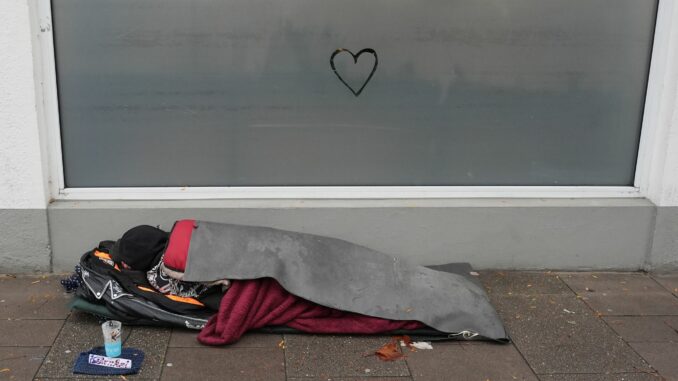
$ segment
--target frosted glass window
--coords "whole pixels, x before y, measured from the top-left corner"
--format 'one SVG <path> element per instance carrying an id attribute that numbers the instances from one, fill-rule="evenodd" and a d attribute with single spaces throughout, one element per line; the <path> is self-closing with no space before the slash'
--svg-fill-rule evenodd
<path id="1" fill-rule="evenodd" d="M 68 187 L 362 185 L 627 185 L 633 182 L 657 4 L 654 0 L 77 0 L 52 0 L 65 179 Z"/>

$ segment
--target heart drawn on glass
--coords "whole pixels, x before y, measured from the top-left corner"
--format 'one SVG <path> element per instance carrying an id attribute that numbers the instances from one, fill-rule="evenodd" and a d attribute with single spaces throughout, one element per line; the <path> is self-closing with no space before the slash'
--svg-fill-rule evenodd
<path id="1" fill-rule="evenodd" d="M 338 78 L 356 97 L 360 95 L 363 90 L 373 76 L 377 68 L 378 63 L 378 59 L 377 54 L 375 50 L 370 48 L 366 48 L 361 50 L 356 54 L 352 53 L 349 49 L 340 48 L 335 50 L 332 54 L 330 58 L 330 65 L 335 74 Z M 349 54 L 353 57 L 354 64 L 357 64 L 359 57 L 364 53 L 370 54 L 374 56 L 374 64 L 369 74 L 365 80 L 362 85 L 357 91 L 352 88 L 342 77 L 336 69 L 334 61 L 335 57 L 342 52 L 345 52 Z"/>

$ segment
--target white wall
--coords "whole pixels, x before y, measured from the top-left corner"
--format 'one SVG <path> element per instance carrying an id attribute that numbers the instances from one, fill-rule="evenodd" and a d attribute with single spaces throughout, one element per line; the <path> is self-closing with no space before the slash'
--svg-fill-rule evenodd
<path id="1" fill-rule="evenodd" d="M 648 89 L 648 105 L 645 117 L 645 125 L 650 124 L 655 127 L 651 134 L 643 130 L 643 138 L 647 138 L 647 147 L 641 147 L 641 156 L 644 149 L 650 158 L 645 164 L 646 168 L 639 166 L 644 178 L 640 179 L 639 184 L 647 194 L 648 198 L 660 207 L 673 207 L 678 206 L 678 0 L 660 0 L 660 6 L 658 15 L 657 30 L 664 29 L 663 38 L 656 38 L 655 43 L 650 80 L 655 86 Z"/>
<path id="2" fill-rule="evenodd" d="M 48 232 L 47 211 L 46 171 L 47 155 L 42 155 L 44 145 L 39 133 L 40 105 L 36 100 L 36 73 L 34 69 L 39 69 L 39 60 L 34 60 L 35 44 L 39 28 L 32 28 L 32 7 L 27 0 L 0 0 L 0 272 L 41 272 L 51 270 L 51 252 Z"/>
<path id="3" fill-rule="evenodd" d="M 39 135 L 38 116 L 34 70 L 33 45 L 29 4 L 27 0 L 0 0 L 0 209 L 45 209 L 48 200 L 41 156 L 41 143 Z"/>

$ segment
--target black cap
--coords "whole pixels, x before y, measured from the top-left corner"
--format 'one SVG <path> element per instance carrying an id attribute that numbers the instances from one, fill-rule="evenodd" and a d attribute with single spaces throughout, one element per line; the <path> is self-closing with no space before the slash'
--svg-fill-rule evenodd
<path id="1" fill-rule="evenodd" d="M 147 225 L 140 225 L 129 230 L 112 246 L 110 254 L 114 262 L 119 263 L 123 262 L 133 270 L 142 271 L 148 271 L 156 261 L 156 258 L 161 255 L 167 245 L 169 234 L 161 229 Z"/>

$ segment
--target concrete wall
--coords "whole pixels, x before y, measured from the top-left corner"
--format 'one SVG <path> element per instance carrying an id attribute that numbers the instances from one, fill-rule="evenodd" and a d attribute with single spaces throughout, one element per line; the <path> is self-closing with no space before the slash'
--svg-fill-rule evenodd
<path id="1" fill-rule="evenodd" d="M 650 264 L 654 270 L 662 271 L 663 270 L 678 269 L 678 207 L 659 207 L 657 211 L 656 222 L 653 238 L 652 248 L 650 256 L 651 260 Z"/>
<path id="2" fill-rule="evenodd" d="M 597 200 L 528 200 L 459 199 L 455 200 L 329 201 L 318 200 L 294 201 L 264 200 L 196 201 L 59 202 L 50 207 L 49 212 L 55 271 L 70 270 L 82 253 L 94 246 L 101 240 L 118 238 L 126 229 L 139 224 L 159 225 L 168 231 L 176 219 L 193 218 L 213 221 L 266 226 L 330 236 L 351 241 L 422 264 L 437 264 L 465 261 L 478 268 L 539 269 L 640 269 L 646 265 L 654 218 L 654 207 L 649 201 L 638 199 Z"/>
<path id="3" fill-rule="evenodd" d="M 46 210 L 47 198 L 41 141 L 39 133 L 33 49 L 29 6 L 26 0 L 2 0 L 0 6 L 0 270 L 13 272 L 50 270 L 50 256 Z"/>

